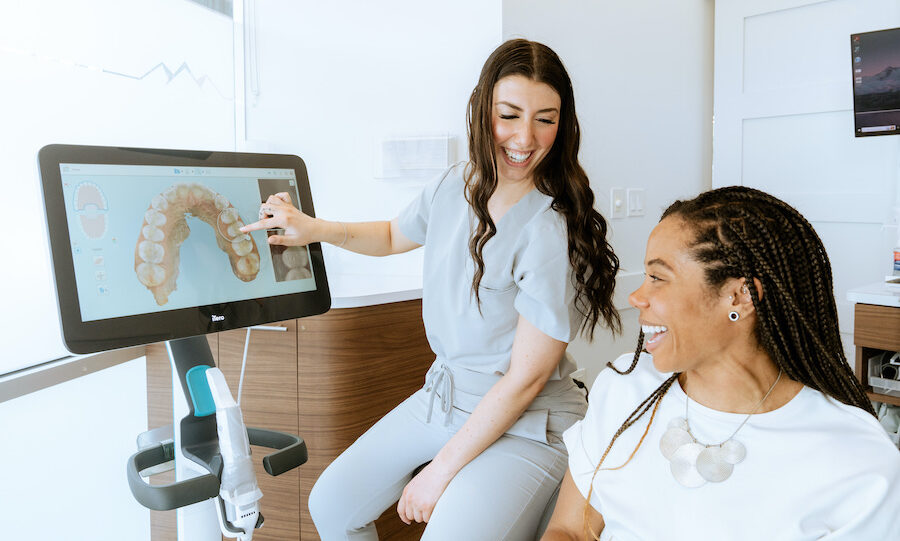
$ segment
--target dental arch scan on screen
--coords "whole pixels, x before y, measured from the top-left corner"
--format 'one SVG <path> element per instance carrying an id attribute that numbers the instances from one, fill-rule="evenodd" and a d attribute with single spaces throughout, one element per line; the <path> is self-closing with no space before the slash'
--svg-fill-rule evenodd
<path id="1" fill-rule="evenodd" d="M 60 163 L 60 176 L 65 199 L 78 301 L 83 322 L 316 290 L 308 247 L 269 246 L 265 237 L 274 232 L 258 231 L 246 235 L 238 228 L 257 219 L 260 204 L 274 193 L 287 192 L 296 206 L 300 203 L 294 170 L 232 167 L 192 167 L 75 163 Z"/>

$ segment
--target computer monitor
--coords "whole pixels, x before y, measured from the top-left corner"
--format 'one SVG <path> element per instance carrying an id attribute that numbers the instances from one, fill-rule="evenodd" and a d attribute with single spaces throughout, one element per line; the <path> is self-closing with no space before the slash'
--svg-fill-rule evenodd
<path id="1" fill-rule="evenodd" d="M 889 29 L 851 35 L 851 54 L 853 77 L 855 136 L 860 137 L 881 135 L 900 134 L 900 28 Z"/>
<path id="2" fill-rule="evenodd" d="M 322 313 L 329 309 L 331 301 L 320 244 L 288 248 L 269 245 L 266 240 L 273 231 L 239 232 L 240 225 L 257 221 L 260 204 L 273 194 L 286 191 L 304 213 L 315 216 L 305 164 L 298 156 L 285 155 L 61 145 L 42 147 L 38 157 L 63 336 L 67 348 L 74 353 L 85 353 L 198 335 Z"/>

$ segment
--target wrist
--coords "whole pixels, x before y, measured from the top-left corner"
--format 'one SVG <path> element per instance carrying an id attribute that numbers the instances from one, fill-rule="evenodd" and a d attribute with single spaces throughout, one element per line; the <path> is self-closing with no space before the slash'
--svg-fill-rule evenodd
<path id="1" fill-rule="evenodd" d="M 319 218 L 315 218 L 311 230 L 313 237 L 312 242 L 324 242 L 335 245 L 339 244 L 343 238 L 340 223 L 335 221 L 330 221 Z"/>
<path id="2" fill-rule="evenodd" d="M 344 247 L 349 239 L 349 232 L 347 224 L 345 222 L 335 221 L 331 223 L 332 227 L 328 242 L 337 247 Z"/>
<path id="3" fill-rule="evenodd" d="M 452 457 L 449 457 L 445 450 L 441 450 L 435 457 L 428 466 L 434 473 L 448 480 L 452 479 L 462 468 L 463 464 L 457 464 L 458 461 L 453 460 Z"/>

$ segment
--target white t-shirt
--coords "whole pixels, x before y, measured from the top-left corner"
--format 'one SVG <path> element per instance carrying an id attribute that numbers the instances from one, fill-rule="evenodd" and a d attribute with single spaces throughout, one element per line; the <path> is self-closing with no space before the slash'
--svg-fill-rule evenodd
<path id="1" fill-rule="evenodd" d="M 734 438 L 746 446 L 746 459 L 735 465 L 731 477 L 720 483 L 708 483 L 696 488 L 685 488 L 672 477 L 669 461 L 662 455 L 658 444 L 671 419 L 684 416 L 687 397 L 676 380 L 664 396 L 646 438 L 632 460 L 621 470 L 599 471 L 594 479 L 591 505 L 603 515 L 606 526 L 600 538 L 604 541 L 667 540 L 790 541 L 820 540 L 900 540 L 900 454 L 873 416 L 805 386 L 791 401 L 775 411 L 753 415 Z M 634 371 L 625 377 L 607 369 L 601 372 L 590 391 L 588 415 L 564 433 L 571 473 L 582 495 L 586 498 L 594 469 L 612 437 L 631 412 L 669 376 L 654 369 L 651 356 L 643 353 Z M 691 431 L 704 443 L 717 443 L 727 439 L 747 416 L 711 410 L 691 400 L 688 405 Z M 650 419 L 652 409 L 620 436 L 604 462 L 603 469 L 622 465 L 634 450 Z M 634 354 L 626 354 L 614 362 L 621 371 L 629 366 Z"/>

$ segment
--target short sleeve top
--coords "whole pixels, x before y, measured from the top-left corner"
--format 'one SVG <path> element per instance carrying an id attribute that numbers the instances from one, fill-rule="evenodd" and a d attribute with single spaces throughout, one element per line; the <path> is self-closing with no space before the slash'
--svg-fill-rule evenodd
<path id="1" fill-rule="evenodd" d="M 483 247 L 484 273 L 480 286 L 480 311 L 471 290 L 475 265 L 467 247 L 476 219 L 465 197 L 464 164 L 456 164 L 433 181 L 399 214 L 398 223 L 401 232 L 414 242 L 425 246 L 423 277 L 423 316 L 428 340 L 438 359 L 452 366 L 488 374 L 504 374 L 509 370 L 510 355 L 518 319 L 520 315 L 545 334 L 559 341 L 570 342 L 579 331 L 583 318 L 574 307 L 575 294 L 568 254 L 568 241 L 565 218 L 550 207 L 552 198 L 533 189 L 521 198 L 496 224 L 497 232 Z M 574 365 L 566 359 L 550 379 L 560 379 L 574 371 Z"/>
<path id="2" fill-rule="evenodd" d="M 605 528 L 600 539 L 606 541 L 726 539 L 734 541 L 774 540 L 781 541 L 900 539 L 900 454 L 874 417 L 858 408 L 844 404 L 806 386 L 792 400 L 774 411 L 753 415 L 734 437 L 746 447 L 746 457 L 734 466 L 729 479 L 688 489 L 673 478 L 669 461 L 660 450 L 660 439 L 674 419 L 683 418 L 688 400 L 691 433 L 706 444 L 727 440 L 747 416 L 710 409 L 688 398 L 676 381 L 662 398 L 649 429 L 650 411 L 620 435 L 607 455 L 601 470 L 593 474 L 611 439 L 630 413 L 671 375 L 656 371 L 651 356 L 643 353 L 633 373 L 623 376 L 604 369 L 592 385 L 587 415 L 564 433 L 571 476 L 585 499 L 592 485 L 590 505 L 604 516 Z M 628 368 L 634 356 L 628 353 L 613 362 L 620 371 Z"/>

